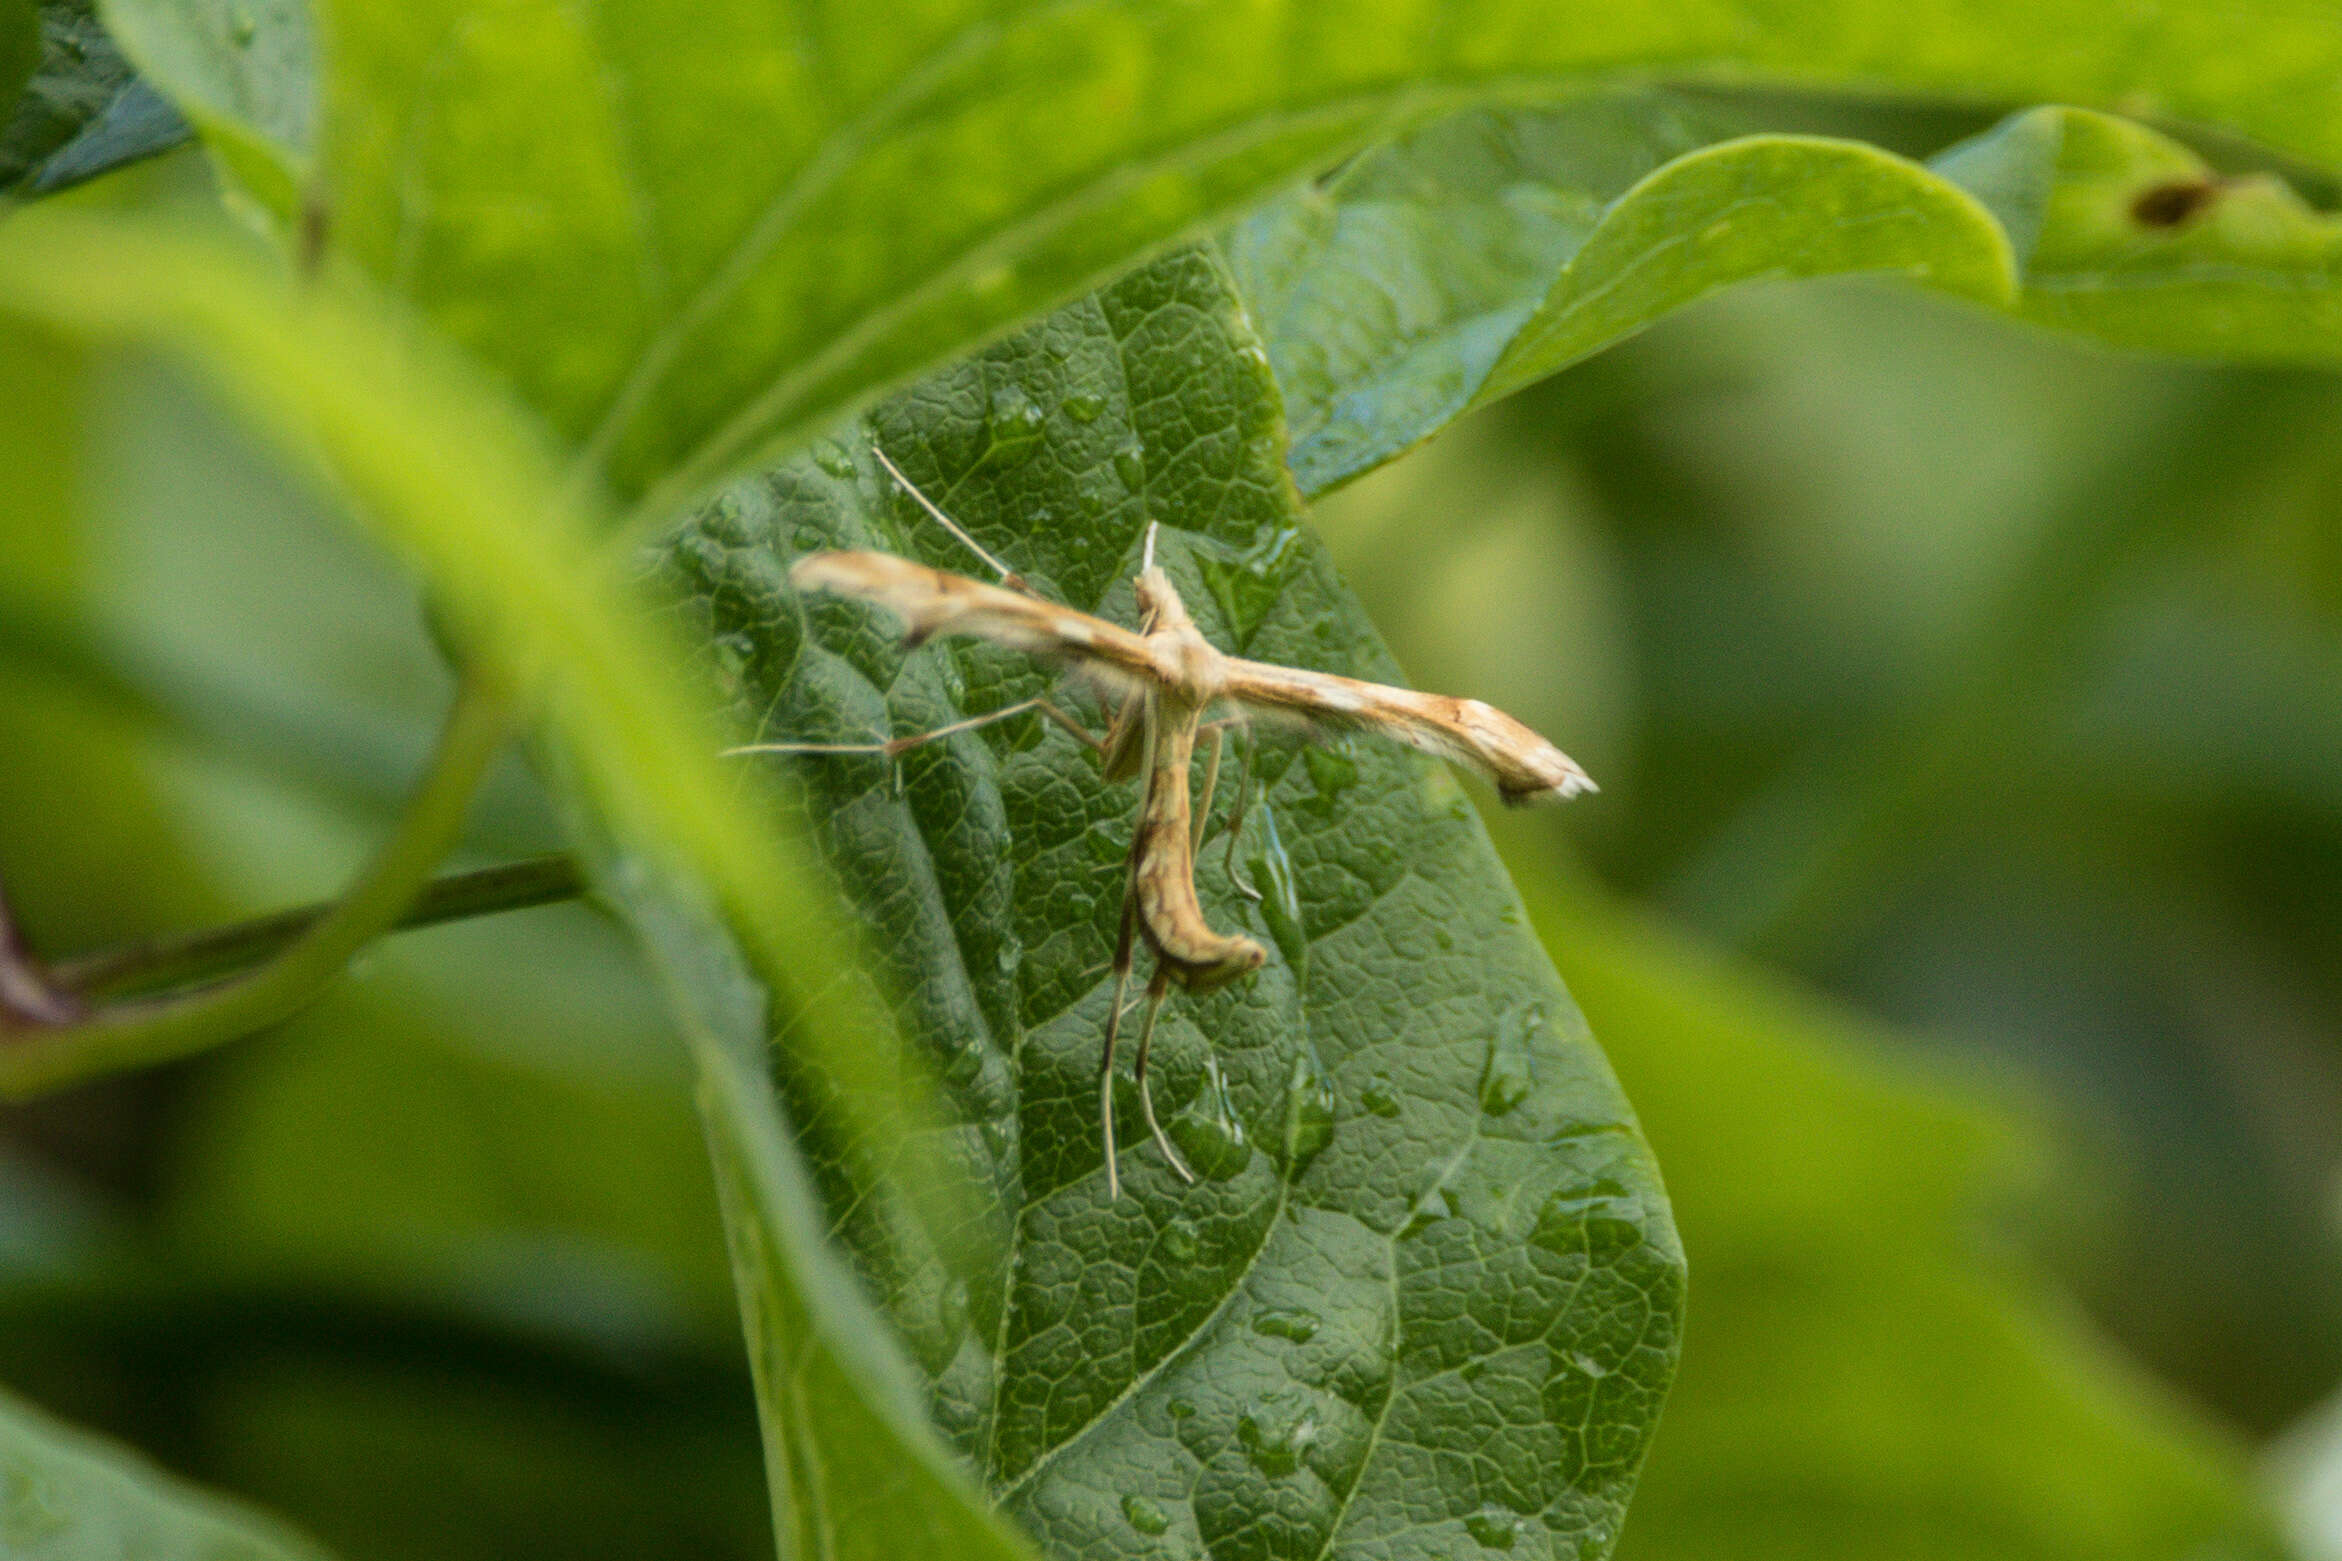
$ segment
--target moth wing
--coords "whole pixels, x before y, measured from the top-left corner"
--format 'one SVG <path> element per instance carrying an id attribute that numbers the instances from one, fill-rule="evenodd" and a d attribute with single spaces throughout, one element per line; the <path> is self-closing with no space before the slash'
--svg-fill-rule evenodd
<path id="1" fill-rule="evenodd" d="M 870 602 L 901 619 L 912 645 L 938 635 L 962 635 L 982 639 L 1071 669 L 1112 695 L 1146 685 L 1154 670 L 1146 640 L 1128 629 L 1076 610 L 876 551 L 834 551 L 809 554 L 791 567 L 791 584 L 800 591 L 824 591 Z"/>
<path id="2" fill-rule="evenodd" d="M 1581 768 L 1557 747 L 1518 720 L 1481 701 L 1414 691 L 1322 673 L 1230 658 L 1223 695 L 1247 708 L 1336 729 L 1370 731 L 1473 770 L 1493 784 L 1508 804 L 1562 799 L 1598 789 Z"/>

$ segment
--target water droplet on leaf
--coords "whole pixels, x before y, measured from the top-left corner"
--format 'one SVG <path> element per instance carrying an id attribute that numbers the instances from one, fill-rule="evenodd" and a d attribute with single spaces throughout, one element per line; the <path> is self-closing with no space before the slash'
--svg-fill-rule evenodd
<path id="1" fill-rule="evenodd" d="M 1297 1343 L 1306 1342 L 1314 1336 L 1322 1324 L 1318 1314 L 1301 1308 L 1277 1308 L 1264 1310 L 1255 1314 L 1251 1323 L 1252 1330 L 1259 1334 L 1287 1339 Z"/>
<path id="2" fill-rule="evenodd" d="M 1158 1536 L 1166 1532 L 1170 1523 L 1169 1515 L 1160 1504 L 1145 1496 L 1133 1494 L 1122 1497 L 1121 1507 L 1126 1519 L 1134 1530 L 1146 1536 Z"/>
<path id="3" fill-rule="evenodd" d="M 995 388 L 990 398 L 989 421 L 991 440 L 990 463 L 999 466 L 1016 465 L 1038 450 L 1046 424 L 1046 413 L 1020 386 L 1010 384 Z"/>
<path id="4" fill-rule="evenodd" d="M 1320 803 L 1330 804 L 1344 791 L 1356 785 L 1359 779 L 1358 764 L 1340 745 L 1334 746 L 1314 746 L 1304 750 L 1304 762 Z"/>
<path id="5" fill-rule="evenodd" d="M 1272 1393 L 1248 1403 L 1239 1416 L 1238 1439 L 1250 1460 L 1262 1473 L 1275 1479 L 1293 1473 L 1319 1438 L 1319 1424 L 1314 1408 L 1299 1393 Z"/>
<path id="6" fill-rule="evenodd" d="M 1500 1020 L 1491 1044 L 1480 1084 L 1479 1096 L 1482 1108 L 1491 1115 L 1504 1115 L 1520 1104 L 1529 1095 L 1534 1083 L 1533 1039 L 1543 1022 L 1542 1011 L 1533 1004 L 1523 1004 L 1507 1012 Z"/>
<path id="7" fill-rule="evenodd" d="M 1336 1123 L 1336 1099 L 1332 1081 L 1313 1043 L 1305 1038 L 1288 1075 L 1285 1144 L 1288 1175 L 1296 1175 L 1330 1143 Z"/>
<path id="8" fill-rule="evenodd" d="M 1259 908 L 1264 923 L 1299 988 L 1306 990 L 1308 971 L 1308 938 L 1303 924 L 1296 875 L 1279 836 L 1273 809 L 1264 801 L 1256 804 L 1253 816 L 1257 821 L 1259 850 L 1248 858 L 1253 886 L 1262 896 Z"/>
<path id="9" fill-rule="evenodd" d="M 1361 1104 L 1371 1113 L 1382 1118 L 1396 1118 L 1401 1112 L 1400 1098 L 1395 1086 L 1387 1074 L 1377 1072 L 1368 1078 L 1361 1090 Z"/>
<path id="10" fill-rule="evenodd" d="M 1076 422 L 1086 424 L 1094 421 L 1104 411 L 1105 399 L 1102 395 L 1087 391 L 1074 393 L 1066 397 L 1062 405 L 1067 416 Z"/>
<path id="11" fill-rule="evenodd" d="M 855 463 L 850 453 L 835 440 L 825 438 L 817 441 L 813 448 L 813 457 L 818 467 L 830 477 L 841 480 L 851 480 L 856 474 Z"/>
<path id="12" fill-rule="evenodd" d="M 1243 1123 L 1236 1112 L 1227 1079 L 1215 1057 L 1205 1057 L 1204 1082 L 1194 1099 L 1167 1125 L 1167 1130 L 1198 1175 L 1220 1181 L 1236 1174 L 1249 1162 L 1252 1152 Z"/>
<path id="13" fill-rule="evenodd" d="M 1465 1527 L 1474 1539 L 1484 1547 L 1500 1550 L 1512 1550 L 1519 1536 L 1522 1521 L 1518 1515 L 1501 1507 L 1487 1506 L 1465 1517 Z"/>
<path id="14" fill-rule="evenodd" d="M 1191 1263 L 1197 1256 L 1200 1249 L 1199 1235 L 1193 1223 L 1184 1219 L 1174 1219 L 1163 1228 L 1161 1239 L 1166 1256 L 1179 1263 Z"/>
<path id="15" fill-rule="evenodd" d="M 1143 445 L 1133 442 L 1114 451 L 1112 459 L 1115 472 L 1125 487 L 1132 492 L 1140 491 L 1144 486 L 1146 475 Z"/>
<path id="16" fill-rule="evenodd" d="M 1120 863 L 1128 855 L 1130 848 L 1126 824 L 1121 820 L 1102 819 L 1092 823 L 1085 832 L 1084 839 L 1092 858 L 1101 864 Z"/>

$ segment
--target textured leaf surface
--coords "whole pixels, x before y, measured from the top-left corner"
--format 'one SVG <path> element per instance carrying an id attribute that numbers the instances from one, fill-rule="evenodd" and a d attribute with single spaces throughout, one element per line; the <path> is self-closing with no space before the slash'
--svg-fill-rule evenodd
<path id="1" fill-rule="evenodd" d="M 1888 1066 L 1894 1044 L 1824 1004 L 1584 900 L 1535 895 L 1538 924 L 1596 1022 L 1664 1157 L 1698 1278 L 1698 1306 L 1682 1369 L 1619 1554 L 1640 1561 L 1710 1558 L 1941 1561 L 1985 1555 L 2043 1561 L 2140 1561 L 2173 1556 L 2273 1557 L 2282 1554 L 2241 1454 L 2091 1337 L 2015 1263 L 1977 1251 L 1977 1212 L 2038 1168 L 2038 1155 L 2000 1102 Z"/>
<path id="2" fill-rule="evenodd" d="M 1148 1143 L 1127 1086 L 1119 1101 L 1127 1198 L 1107 1201 L 1096 1121 L 1096 1069 L 1134 791 L 1103 782 L 1087 750 L 1029 719 L 916 751 L 899 794 L 876 759 L 769 760 L 798 786 L 902 996 L 903 1028 L 947 1083 L 977 1180 L 1000 1189 L 1009 1218 L 955 1258 L 882 1217 L 833 1154 L 816 1149 L 840 1226 L 930 1375 L 936 1415 L 1006 1506 L 1058 1554 L 1147 1555 L 1172 1542 L 1220 1557 L 1446 1556 L 1483 1546 L 1604 1550 L 1614 1532 L 1671 1368 L 1681 1275 L 1654 1168 L 1584 1026 L 1521 923 L 1518 904 L 1453 776 L 1367 740 L 1312 750 L 1263 734 L 1263 798 L 1242 852 L 1268 897 L 1248 909 L 1213 842 L 1198 869 L 1209 915 L 1279 950 L 1258 978 L 1207 998 L 1174 1000 L 1157 1043 L 1157 1097 L 1205 1181 L 1183 1189 Z M 670 549 L 742 720 L 762 736 L 842 742 L 922 729 L 1047 688 L 1052 679 L 1015 656 L 953 641 L 904 653 L 895 627 L 853 604 L 793 599 L 781 582 L 787 559 L 814 546 L 875 545 L 953 567 L 979 567 L 886 484 L 865 447 L 874 440 L 1041 591 L 1129 621 L 1129 582 L 1146 522 L 1208 635 L 1257 657 L 1389 679 L 1394 670 L 1297 518 L 1273 387 L 1216 261 L 1192 251 L 1151 267 L 893 401 L 845 439 L 722 496 Z M 824 1090 L 782 1056 L 790 1116 L 829 1143 Z"/>
<path id="3" fill-rule="evenodd" d="M 283 1527 L 171 1478 L 129 1452 L 59 1425 L 17 1400 L 0 1397 L 0 1553 L 27 1561 L 113 1561 L 132 1556 L 161 1561 L 325 1561 L 325 1553 Z"/>
<path id="4" fill-rule="evenodd" d="M 1716 6 L 1686 0 L 1555 15 L 1537 0 L 1488 0 L 1468 7 L 1369 0 L 1293 0 L 1252 7 L 942 3 L 894 10 L 877 26 L 863 12 L 738 0 L 645 0 L 626 6 L 334 0 L 320 18 L 331 39 L 323 171 L 338 239 L 515 384 L 623 499 L 685 495 L 776 441 L 801 440 L 871 393 L 1092 284 L 1142 251 L 1420 115 L 1479 93 L 1576 90 L 1606 75 L 1675 71 L 2025 101 L 2129 101 L 2232 126 L 2313 157 L 2342 155 L 2342 20 L 2313 0 L 2111 15 L 2019 1 Z M 289 98 L 263 98 L 245 119 L 220 118 L 222 62 L 204 49 L 138 46 L 133 54 L 194 115 L 250 141 L 279 140 L 287 189 L 306 160 Z M 126 34 L 192 36 L 164 0 L 113 0 Z"/>

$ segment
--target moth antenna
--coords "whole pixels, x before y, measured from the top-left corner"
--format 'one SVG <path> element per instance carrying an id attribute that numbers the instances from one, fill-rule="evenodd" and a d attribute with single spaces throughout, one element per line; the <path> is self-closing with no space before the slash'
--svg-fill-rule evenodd
<path id="1" fill-rule="evenodd" d="M 996 572 L 1003 584 L 1020 591 L 1026 588 L 1022 577 L 989 552 L 907 478 L 883 450 L 874 444 L 872 454 L 904 491 L 933 519 L 970 551 Z"/>
<path id="2" fill-rule="evenodd" d="M 1145 533 L 1142 554 L 1142 573 L 1155 567 L 1155 546 L 1159 523 L 1150 521 Z"/>

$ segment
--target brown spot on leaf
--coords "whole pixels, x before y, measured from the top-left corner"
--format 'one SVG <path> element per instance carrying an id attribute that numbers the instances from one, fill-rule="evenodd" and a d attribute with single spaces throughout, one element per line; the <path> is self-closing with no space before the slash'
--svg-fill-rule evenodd
<path id="1" fill-rule="evenodd" d="M 2130 210 L 2134 220 L 2142 226 L 2154 228 L 2176 228 L 2196 217 L 2214 202 L 2220 194 L 2223 182 L 2215 177 L 2166 181 L 2150 186 L 2134 197 Z"/>

